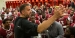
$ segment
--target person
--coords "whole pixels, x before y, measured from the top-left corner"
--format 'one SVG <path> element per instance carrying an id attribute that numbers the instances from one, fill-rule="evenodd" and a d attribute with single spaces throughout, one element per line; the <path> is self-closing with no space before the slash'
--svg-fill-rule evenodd
<path id="1" fill-rule="evenodd" d="M 1 14 L 0 21 L 0 28 L 2 24 L 2 22 L 5 18 L 4 14 Z"/>
<path id="2" fill-rule="evenodd" d="M 14 26 L 9 24 L 11 24 L 11 23 L 10 19 L 4 19 L 2 23 L 3 23 L 1 28 L 0 29 L 0 37 L 3 38 L 14 38 Z"/>
<path id="3" fill-rule="evenodd" d="M 2 12 L 6 11 L 5 10 L 5 7 L 2 7 L 1 13 Z"/>
<path id="4" fill-rule="evenodd" d="M 42 22 L 41 24 L 37 25 L 31 22 L 30 22 L 27 20 L 28 18 L 31 14 L 31 5 L 30 5 L 26 3 L 20 6 L 20 14 L 21 12 L 20 17 L 17 17 L 14 23 L 14 28 L 15 38 L 31 38 L 33 36 L 37 36 L 38 34 L 39 33 L 40 33 L 45 30 L 49 27 L 50 27 L 51 24 L 58 18 L 63 15 L 63 11 L 62 13 L 63 9 L 63 7 L 59 8 L 61 9 L 56 8 L 54 12 L 54 15 L 50 18 L 47 20 Z M 60 10 L 60 11 L 59 12 L 59 10 Z M 57 17 L 57 15 L 58 15 L 58 16 Z"/>
<path id="5" fill-rule="evenodd" d="M 36 23 L 38 26 L 40 23 L 40 21 L 39 20 L 35 20 L 35 16 L 31 16 L 30 18 L 32 23 Z"/>
<path id="6" fill-rule="evenodd" d="M 58 22 L 55 21 L 48 29 L 48 35 L 47 33 L 48 37 L 49 38 L 63 38 L 64 37 L 63 34 L 64 36 L 64 31 L 62 25 Z"/>
<path id="7" fill-rule="evenodd" d="M 5 11 L 5 15 L 4 13 L 5 18 L 7 18 L 11 16 L 12 14 L 9 10 L 9 9 L 8 7 Z"/>
<path id="8" fill-rule="evenodd" d="M 71 25 L 71 22 L 69 18 L 65 21 L 67 21 L 67 23 L 64 33 L 64 37 L 69 38 L 74 38 L 75 26 L 74 28 L 72 23 Z"/>
<path id="9" fill-rule="evenodd" d="M 74 2 L 73 0 L 70 0 L 70 4 L 67 6 L 74 8 L 75 8 L 74 5 L 75 7 Z"/>

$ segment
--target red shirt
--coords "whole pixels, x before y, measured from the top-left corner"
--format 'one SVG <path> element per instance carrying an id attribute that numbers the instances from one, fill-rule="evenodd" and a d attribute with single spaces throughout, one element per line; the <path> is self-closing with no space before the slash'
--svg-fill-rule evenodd
<path id="1" fill-rule="evenodd" d="M 39 25 L 40 23 L 40 21 L 39 20 L 35 20 L 35 23 Z"/>
<path id="2" fill-rule="evenodd" d="M 2 25 L 2 20 L 0 20 L 0 25 Z"/>
<path id="3" fill-rule="evenodd" d="M 75 23 L 75 12 L 73 18 L 73 23 Z"/>
<path id="4" fill-rule="evenodd" d="M 67 21 L 66 21 L 69 15 L 65 15 L 63 18 L 63 22 L 65 26 L 67 23 Z"/>
<path id="5" fill-rule="evenodd" d="M 38 20 L 39 20 L 39 18 L 38 14 L 35 14 L 35 19 Z"/>
<path id="6" fill-rule="evenodd" d="M 10 29 L 8 30 L 7 30 L 2 27 L 0 29 L 0 35 L 4 38 L 14 38 L 14 26 L 12 25 L 10 25 Z"/>
<path id="7" fill-rule="evenodd" d="M 73 23 L 72 22 L 71 27 L 75 27 L 75 23 Z"/>

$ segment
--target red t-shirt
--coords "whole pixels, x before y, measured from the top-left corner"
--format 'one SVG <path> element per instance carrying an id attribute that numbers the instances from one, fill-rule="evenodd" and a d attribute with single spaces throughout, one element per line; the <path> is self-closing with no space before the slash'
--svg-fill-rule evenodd
<path id="1" fill-rule="evenodd" d="M 2 24 L 2 20 L 0 20 L 0 26 Z"/>
<path id="2" fill-rule="evenodd" d="M 63 20 L 64 25 L 68 24 L 67 23 L 67 21 L 66 21 L 69 15 L 65 15 L 62 20 Z"/>
<path id="3" fill-rule="evenodd" d="M 40 23 L 40 21 L 39 20 L 35 20 L 35 23 L 39 25 Z"/>
<path id="4" fill-rule="evenodd" d="M 9 30 L 5 30 L 2 26 L 0 29 L 0 35 L 4 38 L 14 38 L 14 25 L 12 24 L 11 23 L 10 28 Z"/>
<path id="5" fill-rule="evenodd" d="M 71 27 L 75 27 L 75 23 L 73 23 L 72 22 Z"/>

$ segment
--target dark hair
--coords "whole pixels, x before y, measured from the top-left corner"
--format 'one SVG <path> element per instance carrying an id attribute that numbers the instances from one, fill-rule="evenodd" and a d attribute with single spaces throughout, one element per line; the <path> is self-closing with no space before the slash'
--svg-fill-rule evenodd
<path id="1" fill-rule="evenodd" d="M 39 8 L 36 12 L 40 15 L 42 14 L 42 10 L 40 9 Z"/>
<path id="2" fill-rule="evenodd" d="M 25 3 L 26 4 L 22 4 L 20 7 L 20 13 L 23 13 L 21 11 L 25 9 L 26 6 L 31 6 L 29 4 Z"/>
<path id="3" fill-rule="evenodd" d="M 10 19 L 5 19 L 1 22 L 4 24 L 7 22 L 5 21 L 10 21 Z"/>

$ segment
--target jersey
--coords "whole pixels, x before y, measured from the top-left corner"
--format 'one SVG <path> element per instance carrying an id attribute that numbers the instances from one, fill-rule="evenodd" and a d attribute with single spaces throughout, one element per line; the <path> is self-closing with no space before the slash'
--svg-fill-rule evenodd
<path id="1" fill-rule="evenodd" d="M 7 30 L 2 27 L 0 29 L 0 35 L 4 38 L 14 38 L 14 31 L 13 33 L 14 29 L 14 25 L 10 25 L 10 29 L 8 30 Z"/>

